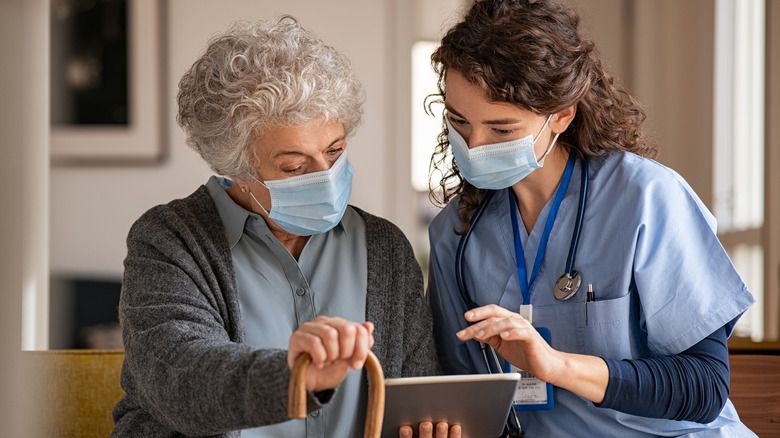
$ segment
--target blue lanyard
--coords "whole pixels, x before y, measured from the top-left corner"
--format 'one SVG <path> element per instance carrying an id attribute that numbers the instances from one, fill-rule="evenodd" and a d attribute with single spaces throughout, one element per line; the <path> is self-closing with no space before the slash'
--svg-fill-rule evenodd
<path id="1" fill-rule="evenodd" d="M 561 181 L 558 188 L 543 231 L 537 252 L 530 280 L 528 280 L 526 269 L 523 249 L 519 231 L 518 220 L 517 206 L 512 189 L 507 190 L 511 201 L 510 206 L 515 247 L 516 263 L 523 300 L 523 304 L 530 304 L 530 290 L 538 274 L 546 249 L 550 234 L 560 206 L 562 199 L 570 181 L 576 159 L 573 150 L 570 155 Z"/>

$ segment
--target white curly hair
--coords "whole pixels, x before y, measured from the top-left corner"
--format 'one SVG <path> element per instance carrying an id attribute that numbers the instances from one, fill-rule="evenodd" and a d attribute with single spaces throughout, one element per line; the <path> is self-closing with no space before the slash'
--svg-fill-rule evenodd
<path id="1" fill-rule="evenodd" d="M 308 30 L 303 28 L 293 16 L 283 15 L 274 21 L 238 22 L 224 33 L 211 38 L 204 53 L 183 76 L 179 83 L 177 123 L 186 131 L 188 145 L 198 152 L 216 173 L 237 179 L 255 176 L 253 147 L 257 136 L 264 128 L 302 125 L 319 118 L 343 124 L 347 137 L 360 122 L 365 96 L 362 83 L 358 80 L 348 59 Z"/>

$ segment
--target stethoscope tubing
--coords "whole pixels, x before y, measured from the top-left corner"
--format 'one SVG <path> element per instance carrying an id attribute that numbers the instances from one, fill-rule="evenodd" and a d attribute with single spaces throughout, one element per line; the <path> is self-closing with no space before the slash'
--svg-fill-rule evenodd
<path id="1" fill-rule="evenodd" d="M 587 195 L 588 191 L 588 179 L 589 165 L 587 157 L 582 160 L 582 168 L 581 185 L 579 195 L 577 215 L 569 249 L 566 266 L 566 274 L 573 275 L 573 266 L 577 250 L 583 222 Z"/>
<path id="2" fill-rule="evenodd" d="M 455 264 L 456 280 L 458 288 L 469 310 L 479 307 L 475 302 L 471 300 L 469 295 L 466 291 L 463 275 L 462 265 L 463 255 L 470 236 L 476 225 L 490 201 L 496 192 L 492 191 L 487 191 L 472 216 L 470 226 L 464 235 L 460 238 L 456 253 Z"/>
<path id="3" fill-rule="evenodd" d="M 485 194 L 483 198 L 472 216 L 469 228 L 466 232 L 460 239 L 456 250 L 455 265 L 456 281 L 458 289 L 464 302 L 469 310 L 479 307 L 477 303 L 473 301 L 467 291 L 465 284 L 462 266 L 463 258 L 468 241 L 479 220 L 496 191 L 489 190 Z M 567 259 L 565 275 L 574 276 L 574 272 L 573 267 L 581 233 L 587 199 L 589 165 L 587 156 L 582 161 L 582 165 L 581 184 L 579 194 L 577 214 L 573 231 Z"/>

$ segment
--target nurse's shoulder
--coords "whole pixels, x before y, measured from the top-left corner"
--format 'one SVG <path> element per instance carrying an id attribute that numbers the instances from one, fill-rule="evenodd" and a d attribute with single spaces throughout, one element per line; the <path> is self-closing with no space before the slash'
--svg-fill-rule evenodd
<path id="1" fill-rule="evenodd" d="M 430 240 L 432 244 L 441 240 L 455 235 L 455 230 L 460 230 L 462 226 L 459 219 L 458 210 L 458 204 L 460 199 L 460 195 L 456 195 L 436 215 L 432 220 L 428 230 Z"/>
<path id="2" fill-rule="evenodd" d="M 716 223 L 714 217 L 685 179 L 674 170 L 652 159 L 647 158 L 628 152 L 616 152 L 593 158 L 592 182 L 602 190 L 619 190 L 614 198 L 633 199 L 637 206 L 651 206 L 655 209 L 672 211 L 682 208 L 695 210 L 704 217 L 711 228 L 715 229 Z"/>

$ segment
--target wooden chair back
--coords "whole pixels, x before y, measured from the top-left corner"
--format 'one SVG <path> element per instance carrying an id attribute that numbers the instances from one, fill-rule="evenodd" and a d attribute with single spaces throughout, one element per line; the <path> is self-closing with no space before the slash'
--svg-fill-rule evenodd
<path id="1" fill-rule="evenodd" d="M 33 426 L 36 437 L 87 438 L 108 437 L 113 429 L 112 411 L 114 406 L 124 393 L 120 386 L 120 375 L 124 354 L 123 350 L 51 350 L 23 352 L 30 374 L 31 390 L 37 413 Z"/>
<path id="2" fill-rule="evenodd" d="M 729 358 L 730 364 L 730 398 L 735 407 L 742 422 L 760 437 L 780 437 L 780 356 L 776 355 L 744 354 L 731 354 Z"/>

